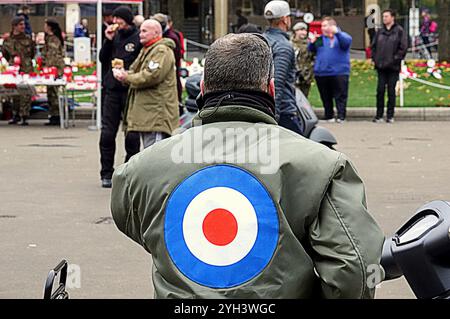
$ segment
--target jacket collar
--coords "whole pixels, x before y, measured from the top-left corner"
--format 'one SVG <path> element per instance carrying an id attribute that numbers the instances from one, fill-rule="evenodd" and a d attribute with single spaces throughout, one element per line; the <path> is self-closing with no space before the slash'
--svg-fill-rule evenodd
<path id="1" fill-rule="evenodd" d="M 214 123 L 221 122 L 240 122 L 259 123 L 263 123 L 277 125 L 277 123 L 275 119 L 261 111 L 252 108 L 247 106 L 231 105 L 224 105 L 218 108 L 212 107 L 204 108 L 195 116 L 193 122 L 193 126 L 197 126 Z"/>
<path id="2" fill-rule="evenodd" d="M 391 30 L 390 28 L 389 31 L 385 25 L 383 25 L 383 29 L 381 29 L 385 32 L 383 33 L 389 33 L 393 31 L 393 30 L 397 28 L 397 23 L 394 23 L 391 28 Z"/>
<path id="3" fill-rule="evenodd" d="M 287 32 L 282 31 L 281 29 L 271 27 L 269 28 L 268 28 L 266 32 L 270 34 L 276 34 L 284 36 L 285 38 L 289 40 L 289 36 Z"/>

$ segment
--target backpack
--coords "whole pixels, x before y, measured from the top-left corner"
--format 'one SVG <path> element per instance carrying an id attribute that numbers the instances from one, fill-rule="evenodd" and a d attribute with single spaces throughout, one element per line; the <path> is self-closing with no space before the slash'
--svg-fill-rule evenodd
<path id="1" fill-rule="evenodd" d="M 434 33 L 437 32 L 438 24 L 434 21 L 432 21 L 430 25 L 429 30 L 430 33 Z"/>

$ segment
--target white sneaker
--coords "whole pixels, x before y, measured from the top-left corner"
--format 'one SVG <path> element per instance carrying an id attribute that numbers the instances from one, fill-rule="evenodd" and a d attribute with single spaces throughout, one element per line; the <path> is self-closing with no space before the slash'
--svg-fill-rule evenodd
<path id="1" fill-rule="evenodd" d="M 394 123 L 394 119 L 393 118 L 389 118 L 388 120 L 387 118 L 387 123 L 393 124 Z"/>
<path id="2" fill-rule="evenodd" d="M 346 120 L 344 119 L 338 119 L 340 118 L 336 119 L 336 122 L 341 124 L 346 122 Z"/>
<path id="3" fill-rule="evenodd" d="M 377 123 L 384 123 L 385 122 L 384 119 L 380 118 L 374 118 L 372 121 L 372 122 Z"/>
<path id="4" fill-rule="evenodd" d="M 331 123 L 336 123 L 336 119 L 335 118 L 331 118 L 331 119 L 326 120 L 326 122 Z"/>

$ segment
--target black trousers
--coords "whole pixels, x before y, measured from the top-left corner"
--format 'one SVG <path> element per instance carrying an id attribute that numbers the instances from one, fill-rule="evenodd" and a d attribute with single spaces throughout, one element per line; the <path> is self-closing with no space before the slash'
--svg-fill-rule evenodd
<path id="1" fill-rule="evenodd" d="M 342 120 L 346 118 L 346 109 L 348 97 L 349 77 L 348 75 L 340 75 L 338 76 L 317 76 L 315 77 L 318 88 L 325 112 L 325 119 L 330 119 L 334 118 L 334 108 L 333 103 L 335 100 L 338 116 L 338 118 Z"/>
<path id="2" fill-rule="evenodd" d="M 395 108 L 396 100 L 395 87 L 397 82 L 399 78 L 399 71 L 383 70 L 377 70 L 378 74 L 377 95 L 377 111 L 376 118 L 380 119 L 383 118 L 385 103 L 385 92 L 387 87 L 388 96 L 387 111 L 387 118 L 390 119 L 394 117 Z"/>
<path id="3" fill-rule="evenodd" d="M 118 91 L 106 90 L 106 91 L 102 105 L 102 125 L 99 145 L 100 149 L 100 155 L 101 169 L 100 174 L 102 179 L 111 179 L 114 171 L 114 160 L 116 148 L 116 138 L 126 104 L 127 95 L 127 91 Z M 134 155 L 140 152 L 140 137 L 138 132 L 129 132 L 125 137 L 126 162 Z"/>

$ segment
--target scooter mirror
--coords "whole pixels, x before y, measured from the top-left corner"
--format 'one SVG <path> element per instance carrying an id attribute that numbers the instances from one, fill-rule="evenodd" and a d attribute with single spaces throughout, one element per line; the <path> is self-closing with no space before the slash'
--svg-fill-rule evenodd
<path id="1" fill-rule="evenodd" d="M 450 298 L 450 203 L 443 201 L 433 201 L 421 207 L 411 219 L 407 222 L 390 238 L 385 241 L 383 251 L 381 263 L 386 273 L 386 279 L 391 279 L 399 277 L 403 274 L 417 297 L 420 298 Z"/>

